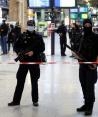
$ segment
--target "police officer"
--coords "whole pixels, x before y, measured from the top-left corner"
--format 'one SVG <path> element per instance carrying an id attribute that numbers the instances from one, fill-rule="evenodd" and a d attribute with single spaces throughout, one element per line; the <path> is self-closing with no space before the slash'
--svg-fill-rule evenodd
<path id="1" fill-rule="evenodd" d="M 38 34 L 35 30 L 35 25 L 31 22 L 33 21 L 30 21 L 26 24 L 28 24 L 27 29 L 28 30 L 24 33 L 20 35 L 16 42 L 14 46 L 14 49 L 17 54 L 21 53 L 21 51 L 26 50 L 27 50 L 24 54 L 24 56 L 19 60 L 22 62 L 38 62 L 40 58 L 39 54 L 45 50 L 45 46 L 42 36 Z M 32 97 L 32 101 L 34 106 L 38 106 L 39 105 L 38 102 L 38 80 L 40 76 L 40 68 L 39 64 L 20 64 L 17 73 L 16 78 L 17 76 L 17 83 L 13 99 L 14 100 L 10 103 L 8 103 L 8 106 L 13 106 L 20 105 L 21 98 L 24 87 L 26 77 L 28 70 L 30 73 L 32 89 L 32 93 L 31 91 Z"/>
<path id="2" fill-rule="evenodd" d="M 79 79 L 81 84 L 84 100 L 84 105 L 79 108 L 77 108 L 77 111 L 80 112 L 84 112 L 85 115 L 91 115 L 93 110 L 93 106 L 95 101 L 95 84 L 97 81 L 97 69 L 96 64 L 80 64 L 79 71 Z M 94 33 L 92 31 L 92 23 L 90 19 L 85 19 L 83 23 L 84 30 L 84 34 L 81 40 L 79 51 L 80 54 L 85 57 L 88 61 L 88 62 L 92 61 L 93 62 L 97 61 L 98 51 L 98 36 Z"/>
<path id="3" fill-rule="evenodd" d="M 56 31 L 59 35 L 60 37 L 60 44 L 61 52 L 61 56 L 66 56 L 65 52 L 66 50 L 66 45 L 67 41 L 66 34 L 67 30 L 65 24 L 64 26 L 64 21 L 62 21 L 61 24 Z"/>
<path id="4" fill-rule="evenodd" d="M 16 21 L 16 24 L 14 30 L 15 39 L 17 39 L 21 33 L 21 28 L 18 21 L 17 23 Z"/>
<path id="5" fill-rule="evenodd" d="M 82 32 L 79 27 L 76 23 L 73 23 L 72 26 L 72 28 L 69 34 L 70 41 L 71 47 L 74 51 L 78 51 L 79 50 L 80 40 L 82 36 Z M 69 57 L 75 57 L 73 55 Z"/>
<path id="6" fill-rule="evenodd" d="M 75 23 L 74 22 L 71 30 L 71 35 L 70 39 L 71 47 L 76 51 L 80 50 L 79 49 L 80 40 L 82 35 L 81 30 L 80 30 L 78 25 Z"/>

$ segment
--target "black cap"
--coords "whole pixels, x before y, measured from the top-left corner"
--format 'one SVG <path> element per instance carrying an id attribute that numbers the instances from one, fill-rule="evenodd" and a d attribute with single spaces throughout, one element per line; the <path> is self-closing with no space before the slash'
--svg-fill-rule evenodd
<path id="1" fill-rule="evenodd" d="M 28 20 L 27 22 L 27 26 L 35 26 L 35 21 L 33 20 Z"/>
<path id="2" fill-rule="evenodd" d="M 89 19 L 85 19 L 83 22 L 83 27 L 86 23 L 90 23 L 92 26 L 92 21 Z"/>

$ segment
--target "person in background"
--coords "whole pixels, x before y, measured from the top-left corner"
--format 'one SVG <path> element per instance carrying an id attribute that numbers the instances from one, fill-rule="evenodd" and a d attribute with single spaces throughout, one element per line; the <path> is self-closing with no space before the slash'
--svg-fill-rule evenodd
<path id="1" fill-rule="evenodd" d="M 8 29 L 9 29 L 8 25 L 7 25 L 5 20 L 4 19 L 0 27 L 1 43 L 2 53 L 3 51 L 2 55 L 3 55 L 7 54 L 8 50 L 7 49 L 7 41 Z"/>
<path id="2" fill-rule="evenodd" d="M 15 38 L 15 42 L 20 35 L 21 33 L 21 28 L 19 24 L 19 22 L 17 22 L 14 29 Z"/>
<path id="3" fill-rule="evenodd" d="M 64 21 L 61 21 L 61 24 L 56 31 L 58 33 L 60 37 L 60 44 L 61 52 L 61 56 L 66 56 L 65 52 L 66 50 L 67 37 L 66 36 L 67 29 L 65 25 L 64 26 Z"/>
<path id="4" fill-rule="evenodd" d="M 79 67 L 79 78 L 82 89 L 84 99 L 84 103 L 82 107 L 77 108 L 77 112 L 84 112 L 85 115 L 92 115 L 94 103 L 95 101 L 95 84 L 97 81 L 97 65 L 95 64 L 80 64 Z M 92 23 L 90 19 L 85 19 L 83 22 L 84 34 L 82 38 L 81 39 L 79 50 L 79 52 L 78 53 L 82 55 L 87 61 L 85 62 L 94 62 L 98 61 L 98 35 L 93 32 L 92 31 Z M 79 59 L 79 62 L 83 62 L 82 58 L 80 61 Z"/>
<path id="5" fill-rule="evenodd" d="M 14 52 L 14 45 L 15 37 L 15 33 L 14 26 L 11 24 L 9 28 L 8 39 L 7 43 L 8 41 L 8 52 L 10 51 L 10 47 L 12 43 L 13 50 Z"/>
<path id="6" fill-rule="evenodd" d="M 15 52 L 19 55 L 23 50 L 24 52 L 23 56 L 20 60 L 19 58 L 20 62 L 39 62 L 40 58 L 40 53 L 44 51 L 45 50 L 45 46 L 42 36 L 38 34 L 35 30 L 35 26 L 32 21 L 28 21 L 27 24 L 27 31 L 20 35 L 16 41 L 14 45 L 14 48 Z M 8 106 L 13 106 L 20 105 L 21 98 L 24 87 L 25 81 L 28 71 L 30 72 L 31 84 L 32 91 L 31 92 L 33 105 L 36 106 L 40 105 L 38 103 L 39 94 L 38 96 L 38 80 L 40 77 L 40 65 L 38 64 L 21 64 L 20 63 L 19 68 L 16 75 L 17 79 L 17 83 L 13 99 L 13 101 L 9 103 L 8 102 Z"/>
<path id="7" fill-rule="evenodd" d="M 77 52 L 79 50 L 80 40 L 82 36 L 82 32 L 79 27 L 76 23 L 73 23 L 72 26 L 72 28 L 70 32 L 69 33 L 70 40 L 71 48 L 75 51 Z M 75 57 L 73 55 L 69 57 Z"/>

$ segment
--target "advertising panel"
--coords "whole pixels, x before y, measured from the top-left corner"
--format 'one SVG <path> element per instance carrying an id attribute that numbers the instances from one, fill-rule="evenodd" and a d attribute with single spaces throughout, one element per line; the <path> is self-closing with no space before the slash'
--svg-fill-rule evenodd
<path id="1" fill-rule="evenodd" d="M 71 13 L 70 16 L 70 18 L 76 20 L 74 19 L 78 19 L 78 14 L 76 13 Z"/>
<path id="2" fill-rule="evenodd" d="M 68 0 L 70 1 L 66 0 L 54 0 L 54 6 L 57 7 L 62 7 L 66 8 L 67 7 L 75 7 L 76 5 L 76 0 Z"/>
<path id="3" fill-rule="evenodd" d="M 71 7 L 70 12 L 77 13 L 78 11 L 78 9 L 76 8 L 72 8 Z"/>
<path id="4" fill-rule="evenodd" d="M 29 6 L 29 8 L 46 8 L 50 7 L 50 0 L 29 0 L 29 4 L 28 2 Z"/>
<path id="5" fill-rule="evenodd" d="M 88 12 L 88 8 L 86 7 L 80 7 L 79 10 L 79 12 Z"/>

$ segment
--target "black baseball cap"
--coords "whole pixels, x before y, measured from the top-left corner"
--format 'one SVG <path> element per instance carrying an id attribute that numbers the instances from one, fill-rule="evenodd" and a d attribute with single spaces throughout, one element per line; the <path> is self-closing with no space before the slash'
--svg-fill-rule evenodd
<path id="1" fill-rule="evenodd" d="M 92 21 L 89 19 L 85 19 L 83 22 L 83 27 L 86 23 L 90 23 L 92 27 Z"/>
<path id="2" fill-rule="evenodd" d="M 35 26 L 35 21 L 33 20 L 28 20 L 27 22 L 27 26 Z"/>

